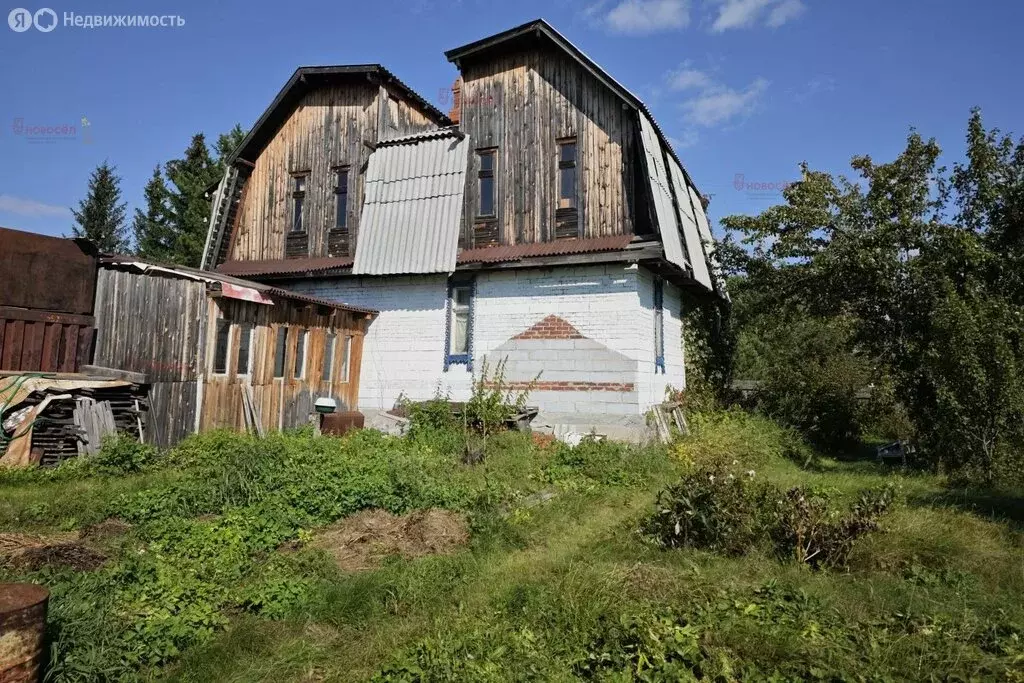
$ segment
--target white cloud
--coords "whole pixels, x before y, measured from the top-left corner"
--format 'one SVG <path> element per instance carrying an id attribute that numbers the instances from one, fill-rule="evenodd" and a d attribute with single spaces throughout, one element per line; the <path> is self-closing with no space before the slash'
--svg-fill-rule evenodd
<path id="1" fill-rule="evenodd" d="M 692 67 L 690 62 L 688 61 L 682 64 L 678 70 L 671 72 L 668 77 L 668 85 L 671 89 L 676 90 L 702 89 L 712 86 L 712 79 L 707 73 L 699 70 Z"/>
<path id="2" fill-rule="evenodd" d="M 722 85 L 714 85 L 701 91 L 699 95 L 683 104 L 686 120 L 693 124 L 708 127 L 726 123 L 733 119 L 751 114 L 757 107 L 769 84 L 765 78 L 758 78 L 741 91 Z"/>
<path id="3" fill-rule="evenodd" d="M 642 35 L 684 28 L 690 24 L 689 0 L 623 0 L 609 11 L 604 20 L 609 29 L 614 32 L 635 35 Z M 603 7 L 599 5 L 591 8 L 591 14 Z"/>
<path id="4" fill-rule="evenodd" d="M 801 0 L 783 0 L 783 2 L 772 9 L 767 20 L 768 27 L 776 28 L 786 23 L 790 20 L 798 17 L 806 11 L 806 7 Z"/>
<path id="5" fill-rule="evenodd" d="M 668 136 L 668 141 L 674 150 L 678 150 L 688 148 L 693 146 L 699 142 L 699 135 L 698 131 L 692 128 L 683 129 L 682 135 L 678 137 L 672 136 Z"/>
<path id="6" fill-rule="evenodd" d="M 712 32 L 720 33 L 731 29 L 748 28 L 758 25 L 763 20 L 765 25 L 776 28 L 801 15 L 807 9 L 802 0 L 715 0 L 719 7 L 717 16 L 711 27 Z"/>
<path id="7" fill-rule="evenodd" d="M 0 193 L 0 212 L 26 217 L 36 218 L 41 217 L 57 217 L 66 218 L 70 216 L 70 210 L 66 207 L 47 204 L 33 200 Z"/>

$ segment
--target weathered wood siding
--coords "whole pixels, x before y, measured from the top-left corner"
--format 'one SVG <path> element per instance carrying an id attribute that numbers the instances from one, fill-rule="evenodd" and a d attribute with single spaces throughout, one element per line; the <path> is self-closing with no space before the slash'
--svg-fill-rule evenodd
<path id="1" fill-rule="evenodd" d="M 328 256 L 329 229 L 334 227 L 336 210 L 334 168 L 348 165 L 350 178 L 348 205 L 349 255 L 354 254 L 364 190 L 364 170 L 373 144 L 383 139 L 436 128 L 436 124 L 410 104 L 382 86 L 364 82 L 321 88 L 306 95 L 296 109 L 257 159 L 245 187 L 237 228 L 231 238 L 230 260 L 253 260 L 283 258 L 287 256 Z M 305 239 L 286 254 L 286 239 L 291 228 L 292 214 L 293 173 L 308 172 L 304 209 Z"/>
<path id="2" fill-rule="evenodd" d="M 555 213 L 558 202 L 558 139 L 576 137 L 578 148 L 578 207 L 581 237 L 589 238 L 634 232 L 633 203 L 636 139 L 636 112 L 622 106 L 621 100 L 564 54 L 554 51 L 537 50 L 510 54 L 486 63 L 466 65 L 463 70 L 461 129 L 470 135 L 474 149 L 497 148 L 497 214 L 501 244 L 529 243 L 554 240 Z M 473 153 L 468 171 L 463 241 L 472 245 L 472 230 L 479 203 L 477 178 L 478 162 Z"/>
<path id="3" fill-rule="evenodd" d="M 194 431 L 196 422 L 197 382 L 201 380 L 205 361 L 207 313 L 206 288 L 204 282 L 155 276 L 101 268 L 97 279 L 95 365 L 145 373 L 151 385 L 150 411 L 146 426 L 147 440 L 162 446 L 173 445 Z"/>
<path id="4" fill-rule="evenodd" d="M 296 427 L 306 424 L 316 397 L 336 398 L 340 411 L 357 405 L 362 349 L 367 319 L 362 315 L 311 306 L 301 307 L 285 301 L 269 306 L 227 299 L 210 299 L 208 311 L 210 333 L 206 357 L 213 358 L 217 317 L 233 322 L 229 345 L 227 374 L 215 375 L 208 366 L 201 429 L 224 428 L 245 429 L 242 392 L 245 384 L 251 384 L 256 407 L 266 431 Z M 241 323 L 254 325 L 252 349 L 252 377 L 237 375 L 237 368 Z M 283 326 L 289 329 L 283 379 L 274 377 L 277 330 Z M 301 380 L 294 377 L 298 330 L 306 330 L 305 371 Z M 322 380 L 327 334 L 336 333 L 333 370 L 330 381 Z M 345 336 L 352 337 L 347 381 L 341 376 Z"/>
<path id="5" fill-rule="evenodd" d="M 89 363 L 94 333 L 94 316 L 68 314 L 0 306 L 0 371 L 45 372 L 77 372 L 81 366 Z"/>

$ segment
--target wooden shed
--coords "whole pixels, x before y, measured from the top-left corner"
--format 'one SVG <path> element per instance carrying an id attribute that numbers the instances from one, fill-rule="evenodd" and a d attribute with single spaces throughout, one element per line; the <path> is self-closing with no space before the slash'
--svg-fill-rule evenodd
<path id="1" fill-rule="evenodd" d="M 376 312 L 206 271 L 151 263 L 132 257 L 106 257 L 101 259 L 97 283 L 95 365 L 144 373 L 150 385 L 150 415 L 147 440 L 162 446 L 172 445 L 192 433 L 218 428 L 275 430 L 306 425 L 317 397 L 335 398 L 339 410 L 356 409 L 364 334 Z"/>

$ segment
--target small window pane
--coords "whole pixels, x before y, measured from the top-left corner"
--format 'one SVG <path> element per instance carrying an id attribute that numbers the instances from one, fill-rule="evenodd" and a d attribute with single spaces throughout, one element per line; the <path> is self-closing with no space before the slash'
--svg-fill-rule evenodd
<path id="1" fill-rule="evenodd" d="M 338 170 L 337 175 L 335 192 L 336 194 L 336 215 L 335 228 L 343 228 L 347 226 L 348 170 Z"/>
<path id="2" fill-rule="evenodd" d="M 574 167 L 560 169 L 560 197 L 562 206 L 575 206 L 576 169 Z"/>
<path id="3" fill-rule="evenodd" d="M 468 309 L 464 310 L 456 310 L 453 314 L 453 319 L 451 345 L 450 353 L 454 355 L 468 354 L 468 333 L 469 313 Z"/>
<path id="4" fill-rule="evenodd" d="M 568 142 L 560 145 L 560 161 L 565 162 L 576 162 L 576 142 Z"/>
<path id="5" fill-rule="evenodd" d="M 333 373 L 334 356 L 336 337 L 335 333 L 329 332 L 326 337 L 322 372 L 321 379 L 326 382 L 331 380 Z"/>
<path id="6" fill-rule="evenodd" d="M 246 376 L 251 374 L 251 345 L 253 333 L 253 326 L 249 323 L 244 323 L 239 325 L 239 345 L 236 369 L 237 374 Z"/>
<path id="7" fill-rule="evenodd" d="M 304 377 L 305 365 L 305 357 L 307 334 L 307 330 L 299 330 L 297 335 L 295 361 L 293 376 L 296 379 L 301 379 Z"/>
<path id="8" fill-rule="evenodd" d="M 284 373 L 287 344 L 287 327 L 278 328 L 275 350 L 275 355 L 274 378 L 284 378 Z"/>
<path id="9" fill-rule="evenodd" d="M 480 161 L 480 171 L 489 171 L 493 172 L 494 168 L 494 153 L 483 153 L 479 155 Z"/>
<path id="10" fill-rule="evenodd" d="M 213 374 L 227 374 L 227 361 L 230 342 L 230 336 L 231 326 L 230 322 L 224 319 L 218 319 L 216 323 L 216 338 L 213 367 Z"/>
<path id="11" fill-rule="evenodd" d="M 348 382 L 350 377 L 350 361 L 352 340 L 352 336 L 346 335 L 344 338 L 344 343 L 342 351 L 341 382 Z"/>
<path id="12" fill-rule="evenodd" d="M 455 306 L 458 308 L 468 307 L 471 299 L 471 289 L 467 287 L 454 288 L 454 298 Z"/>
<path id="13" fill-rule="evenodd" d="M 495 181 L 493 177 L 485 177 L 479 179 L 480 187 L 480 209 L 479 214 L 483 216 L 493 216 L 495 213 L 494 204 L 494 183 Z"/>
<path id="14" fill-rule="evenodd" d="M 300 192 L 304 192 L 306 187 L 306 176 L 296 176 L 295 181 L 295 191 Z"/>
<path id="15" fill-rule="evenodd" d="M 293 232 L 303 232 L 303 210 L 304 198 L 298 197 L 294 199 Z"/>

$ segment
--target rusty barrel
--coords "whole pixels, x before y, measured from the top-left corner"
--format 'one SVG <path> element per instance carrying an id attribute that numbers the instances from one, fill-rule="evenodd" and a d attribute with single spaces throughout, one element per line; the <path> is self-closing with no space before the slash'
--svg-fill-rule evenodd
<path id="1" fill-rule="evenodd" d="M 35 683 L 41 680 L 43 672 L 46 617 L 49 596 L 49 592 L 45 587 L 33 584 L 0 584 L 0 683 Z"/>

